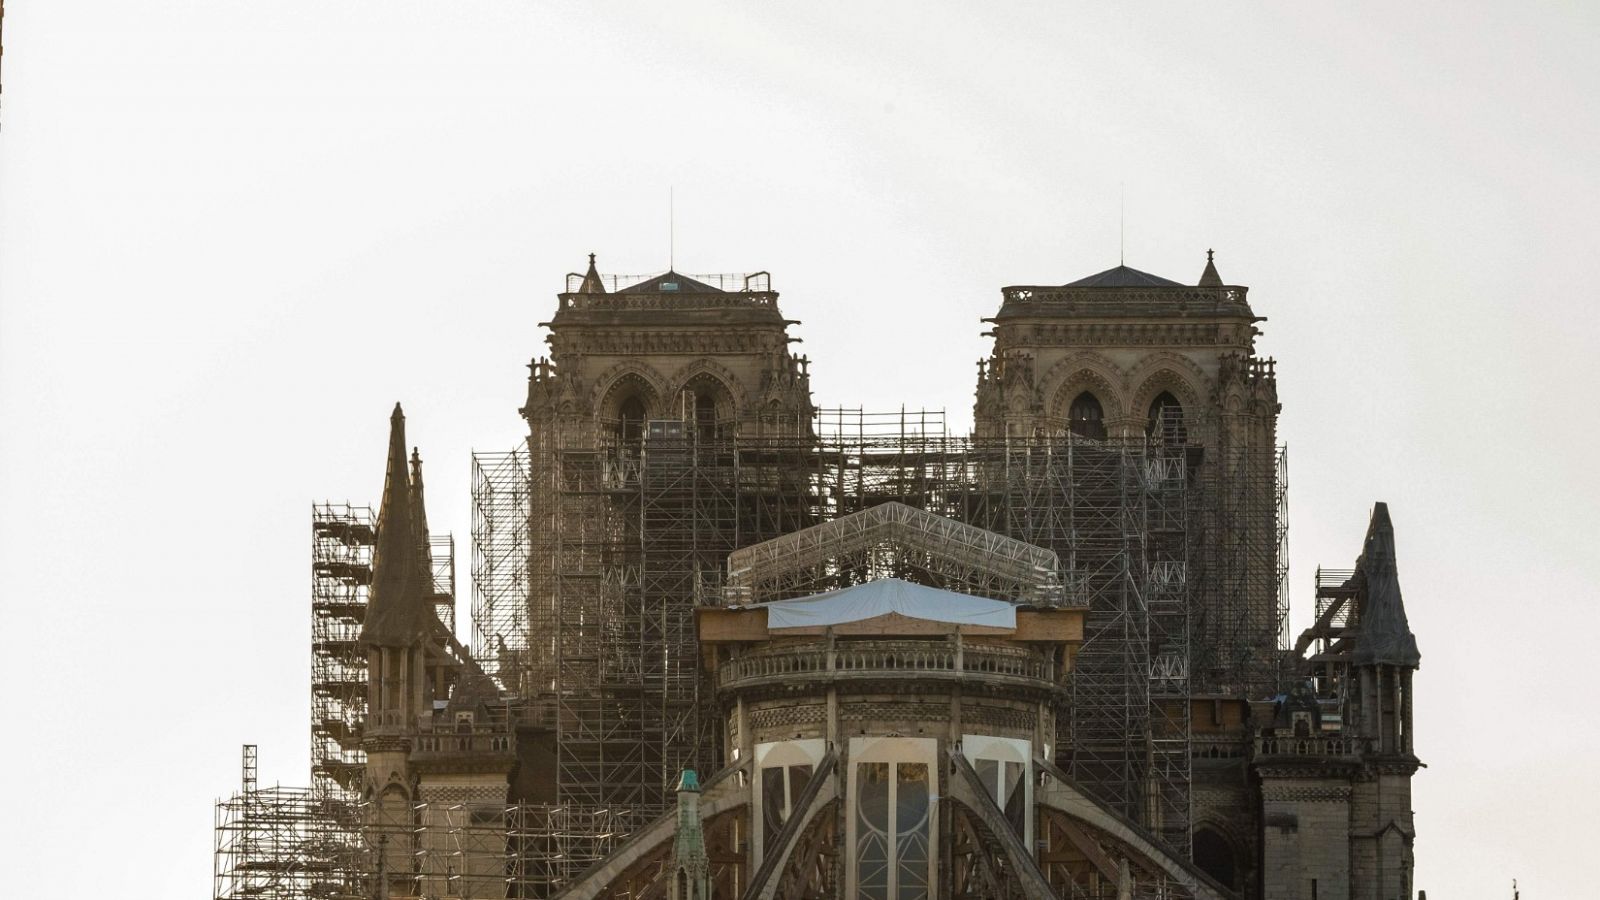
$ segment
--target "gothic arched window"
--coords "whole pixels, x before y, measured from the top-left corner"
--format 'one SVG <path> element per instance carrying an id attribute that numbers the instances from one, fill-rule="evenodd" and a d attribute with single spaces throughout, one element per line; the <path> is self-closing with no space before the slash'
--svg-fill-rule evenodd
<path id="1" fill-rule="evenodd" d="M 1187 437 L 1182 406 L 1170 392 L 1163 391 L 1152 400 L 1149 408 L 1146 434 L 1155 442 L 1166 445 L 1182 445 L 1187 443 Z"/>
<path id="2" fill-rule="evenodd" d="M 715 398 L 708 392 L 695 393 L 693 414 L 695 431 L 699 441 L 703 443 L 709 443 L 715 439 L 717 430 L 717 414 Z"/>
<path id="3" fill-rule="evenodd" d="M 1223 885 L 1232 888 L 1237 887 L 1238 872 L 1237 857 L 1232 843 L 1214 828 L 1203 826 L 1195 830 L 1193 837 L 1193 860 L 1196 866 Z"/>
<path id="4" fill-rule="evenodd" d="M 932 830 L 932 813 L 938 793 L 938 766 L 935 762 L 935 741 L 921 738 L 853 738 L 850 742 L 850 769 L 846 826 L 850 859 L 847 869 L 847 896 L 865 898 L 928 898 L 935 874 L 931 850 L 937 837 Z"/>
<path id="5" fill-rule="evenodd" d="M 646 414 L 645 404 L 638 395 L 633 395 L 624 400 L 619 407 L 617 430 L 617 436 L 620 442 L 626 445 L 637 445 L 643 440 Z"/>
<path id="6" fill-rule="evenodd" d="M 1069 430 L 1075 435 L 1103 441 L 1107 435 L 1102 404 L 1094 394 L 1084 391 L 1073 400 L 1069 408 Z"/>

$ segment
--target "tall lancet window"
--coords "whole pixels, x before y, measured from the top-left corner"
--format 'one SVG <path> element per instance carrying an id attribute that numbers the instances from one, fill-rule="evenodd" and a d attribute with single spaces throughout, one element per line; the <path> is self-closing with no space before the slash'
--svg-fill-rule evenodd
<path id="1" fill-rule="evenodd" d="M 703 443 L 709 443 L 717 437 L 717 412 L 715 398 L 708 392 L 695 393 L 693 414 L 695 430 L 698 440 Z"/>
<path id="2" fill-rule="evenodd" d="M 1097 440 L 1104 440 L 1107 434 L 1102 404 L 1094 394 L 1084 391 L 1073 400 L 1069 408 L 1069 430 L 1076 435 Z"/>
<path id="3" fill-rule="evenodd" d="M 1152 400 L 1149 409 L 1146 433 L 1151 440 L 1162 445 L 1175 446 L 1187 444 L 1187 436 L 1183 409 L 1178 400 L 1169 392 L 1163 391 Z"/>
<path id="4" fill-rule="evenodd" d="M 1005 816 L 1008 823 L 1025 845 L 1031 845 L 1033 828 L 1032 785 L 1028 774 L 1031 766 L 1031 747 L 1029 741 L 966 733 L 962 739 L 963 752 L 971 762 L 986 792 Z"/>
<path id="5" fill-rule="evenodd" d="M 855 900 L 926 900 L 935 895 L 936 850 L 932 839 L 936 831 L 936 769 L 933 763 L 933 741 L 923 739 L 857 738 L 851 740 L 852 766 L 851 810 L 848 826 L 853 856 L 848 896 Z"/>
<path id="6" fill-rule="evenodd" d="M 619 417 L 617 427 L 617 437 L 623 445 L 637 445 L 643 440 L 646 411 L 643 400 L 635 394 L 623 401 L 619 408 Z"/>
<path id="7" fill-rule="evenodd" d="M 799 740 L 756 744 L 754 756 L 759 775 L 757 789 L 752 792 L 754 820 L 759 826 L 754 844 L 755 865 L 759 866 L 767 853 L 773 850 L 785 824 L 793 817 L 806 813 L 799 805 L 818 763 L 826 753 L 826 743 L 820 739 Z"/>

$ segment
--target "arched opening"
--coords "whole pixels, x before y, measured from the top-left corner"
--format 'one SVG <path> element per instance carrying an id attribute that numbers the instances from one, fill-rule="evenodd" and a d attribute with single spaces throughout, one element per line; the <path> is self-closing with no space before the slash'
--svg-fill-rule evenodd
<path id="1" fill-rule="evenodd" d="M 702 443 L 709 443 L 717 438 L 717 415 L 716 400 L 709 391 L 702 390 L 696 392 L 694 396 L 693 421 L 696 437 Z"/>
<path id="2" fill-rule="evenodd" d="M 645 427 L 646 409 L 643 399 L 635 393 L 623 400 L 618 408 L 618 417 L 616 425 L 616 436 L 622 445 L 636 445 L 642 442 Z"/>
<path id="3" fill-rule="evenodd" d="M 1234 847 L 1231 842 L 1218 831 L 1209 827 L 1201 827 L 1193 833 L 1193 860 L 1195 865 L 1218 882 L 1230 888 L 1237 888 L 1238 869 Z"/>
<path id="4" fill-rule="evenodd" d="M 1095 395 L 1088 391 L 1084 391 L 1073 400 L 1069 408 L 1069 430 L 1072 434 L 1097 440 L 1104 440 L 1107 435 L 1102 404 Z"/>
<path id="5" fill-rule="evenodd" d="M 1159 444 L 1171 446 L 1179 446 L 1188 443 L 1183 409 L 1177 398 L 1167 391 L 1163 391 L 1151 401 L 1148 413 L 1146 433 L 1151 440 Z"/>
<path id="6" fill-rule="evenodd" d="M 776 399 L 771 399 L 763 407 L 760 415 L 762 434 L 785 436 L 793 433 L 799 417 L 793 412 L 785 408 L 784 404 Z"/>
<path id="7" fill-rule="evenodd" d="M 680 397 L 680 414 L 684 421 L 686 433 L 702 444 L 731 437 L 736 404 L 728 387 L 721 379 L 707 372 L 702 372 L 689 379 L 682 387 Z"/>
<path id="8" fill-rule="evenodd" d="M 850 744 L 849 809 L 847 813 L 848 897 L 927 897 L 934 878 L 932 851 L 939 767 L 935 763 L 935 741 L 923 738 L 852 738 Z"/>

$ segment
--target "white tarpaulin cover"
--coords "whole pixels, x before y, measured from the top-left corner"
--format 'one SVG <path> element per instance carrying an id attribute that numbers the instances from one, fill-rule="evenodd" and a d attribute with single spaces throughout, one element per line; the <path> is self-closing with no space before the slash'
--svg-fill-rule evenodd
<path id="1" fill-rule="evenodd" d="M 1005 629 L 1016 629 L 1015 607 L 1011 603 L 920 585 L 894 578 L 886 578 L 816 595 L 761 604 L 768 609 L 768 629 L 826 627 L 865 620 L 893 613 L 913 618 L 962 625 L 974 625 Z"/>

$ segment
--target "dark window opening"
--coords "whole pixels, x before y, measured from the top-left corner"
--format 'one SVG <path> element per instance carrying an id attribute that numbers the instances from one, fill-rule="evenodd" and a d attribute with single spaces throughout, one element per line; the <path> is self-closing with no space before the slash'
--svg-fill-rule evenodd
<path id="1" fill-rule="evenodd" d="M 1085 391 L 1072 401 L 1069 411 L 1069 429 L 1072 434 L 1103 441 L 1106 437 L 1103 408 L 1100 402 L 1092 393 Z"/>
<path id="2" fill-rule="evenodd" d="M 1202 827 L 1193 833 L 1193 860 L 1196 865 L 1218 882 L 1231 888 L 1237 888 L 1237 870 L 1235 853 L 1231 843 L 1221 834 L 1212 828 Z"/>
<path id="3" fill-rule="evenodd" d="M 1169 392 L 1163 391 L 1152 400 L 1149 408 L 1146 434 L 1153 441 L 1159 444 L 1170 446 L 1180 446 L 1187 443 L 1187 436 L 1183 410 L 1178 400 Z"/>
<path id="4" fill-rule="evenodd" d="M 762 769 L 763 835 L 764 852 L 771 853 L 777 847 L 777 841 L 786 819 L 785 786 L 785 769 L 780 767 Z"/>
<path id="5" fill-rule="evenodd" d="M 643 440 L 646 415 L 645 405 L 641 398 L 636 395 L 625 399 L 619 407 L 619 419 L 617 427 L 617 437 L 624 444 L 637 445 Z"/>
<path id="6" fill-rule="evenodd" d="M 694 398 L 694 426 L 698 440 L 703 443 L 708 443 L 716 439 L 717 427 L 717 411 L 714 397 L 708 393 L 697 393 Z"/>

